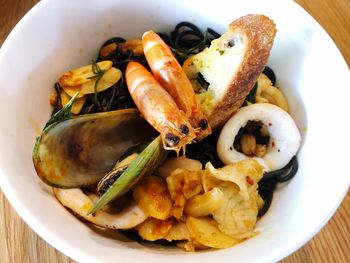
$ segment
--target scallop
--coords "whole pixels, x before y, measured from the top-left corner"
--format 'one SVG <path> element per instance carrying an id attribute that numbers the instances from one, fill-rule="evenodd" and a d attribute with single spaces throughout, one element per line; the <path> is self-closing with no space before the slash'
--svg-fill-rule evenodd
<path id="1" fill-rule="evenodd" d="M 224 126 L 219 137 L 217 144 L 217 153 L 222 162 L 226 164 L 234 163 L 243 159 L 254 158 L 265 168 L 265 171 L 273 171 L 284 167 L 292 158 L 297 152 L 301 143 L 301 135 L 294 121 L 291 116 L 280 108 L 274 105 L 266 103 L 261 103 L 259 104 L 254 104 L 241 108 Z M 245 127 L 248 121 L 260 121 L 267 127 L 270 137 L 267 147 L 267 153 L 262 157 L 251 157 L 239 152 L 233 147 L 233 143 L 237 134 L 241 127 Z"/>

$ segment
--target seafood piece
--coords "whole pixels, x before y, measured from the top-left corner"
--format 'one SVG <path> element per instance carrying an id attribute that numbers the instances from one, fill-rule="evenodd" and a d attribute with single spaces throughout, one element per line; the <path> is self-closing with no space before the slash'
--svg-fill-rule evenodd
<path id="1" fill-rule="evenodd" d="M 211 214 L 218 224 L 218 228 L 225 234 L 237 239 L 245 239 L 256 235 L 254 228 L 257 221 L 258 212 L 258 208 L 261 207 L 262 200 L 257 190 L 259 182 L 263 176 L 263 170 L 261 165 L 255 160 L 249 159 L 251 160 L 245 160 L 216 169 L 208 162 L 206 166 L 206 177 L 214 177 L 215 188 L 220 189 L 221 195 L 221 205 L 214 211 Z"/>
<path id="2" fill-rule="evenodd" d="M 99 79 L 96 74 L 94 77 L 90 77 L 90 81 L 82 83 L 81 85 L 71 86 L 61 86 L 64 91 L 71 97 L 77 92 L 79 92 L 78 98 L 82 97 L 87 94 L 92 94 L 95 92 L 95 88 L 96 88 L 96 92 L 100 92 L 105 90 L 111 87 L 119 81 L 122 75 L 121 71 L 119 69 L 112 67 L 104 72 L 98 73 L 102 75 Z M 99 82 L 96 84 L 97 80 Z"/>
<path id="3" fill-rule="evenodd" d="M 97 182 L 108 172 L 113 168 L 116 162 L 127 149 L 137 144 L 146 142 L 156 134 L 155 130 L 139 116 L 139 112 L 135 109 L 122 110 L 78 116 L 61 122 L 52 124 L 46 128 L 36 142 L 33 152 L 33 162 L 38 175 L 43 181 L 52 186 L 60 188 L 75 188 L 90 185 Z"/>
<path id="4" fill-rule="evenodd" d="M 139 56 L 143 55 L 143 50 L 142 43 L 141 39 L 131 39 L 121 43 L 112 43 L 108 44 L 105 46 L 100 50 L 100 55 L 101 57 L 105 57 L 113 54 L 119 45 L 120 47 L 123 52 L 127 52 L 128 50 L 132 51 L 134 55 Z"/>
<path id="5" fill-rule="evenodd" d="M 158 168 L 155 173 L 159 176 L 165 179 L 166 178 L 174 171 L 177 169 L 184 169 L 189 171 L 198 172 L 202 170 L 202 163 L 197 160 L 184 157 L 171 157 L 173 158 L 169 158 L 159 167 Z"/>
<path id="6" fill-rule="evenodd" d="M 263 168 L 256 160 L 252 159 L 248 159 L 240 161 L 230 164 L 216 170 L 210 162 L 206 164 L 206 171 L 213 177 L 221 181 L 229 181 L 236 184 L 239 188 L 239 193 L 245 200 L 249 200 L 249 186 L 256 184 L 262 178 L 263 174 Z"/>
<path id="7" fill-rule="evenodd" d="M 218 228 L 214 220 L 212 220 L 208 217 L 197 218 L 189 216 L 186 221 L 186 225 L 190 233 L 190 236 L 198 242 L 206 246 L 216 248 L 227 248 L 235 245 L 243 241 L 229 236 L 221 232 Z"/>
<path id="8" fill-rule="evenodd" d="M 209 191 L 201 195 L 197 195 L 192 197 L 188 200 L 187 201 L 184 210 L 184 212 L 188 215 L 196 217 L 200 217 L 209 215 L 216 211 L 224 202 L 223 198 L 223 194 L 221 190 L 220 189 L 215 187 Z"/>
<path id="9" fill-rule="evenodd" d="M 208 123 L 207 117 L 203 113 L 198 103 L 197 102 L 193 88 L 190 82 L 182 68 L 172 53 L 170 49 L 162 39 L 153 31 L 148 31 L 143 34 L 142 41 L 145 56 L 154 76 L 159 82 L 170 94 L 177 104 L 180 110 L 184 111 L 191 124 L 196 131 L 197 139 L 198 141 L 211 134 L 211 129 Z"/>
<path id="10" fill-rule="evenodd" d="M 81 85 L 76 85 L 78 86 L 59 86 L 62 87 L 63 91 L 67 94 L 69 98 L 68 100 L 68 102 L 71 97 L 72 97 L 78 92 L 77 98 L 81 98 L 85 96 L 86 95 L 80 92 L 81 88 Z"/>
<path id="11" fill-rule="evenodd" d="M 173 206 L 171 211 L 171 215 L 179 219 L 182 217 L 184 208 L 185 207 L 186 199 L 183 192 L 184 178 L 184 177 L 181 170 L 175 170 L 173 173 L 166 178 L 168 189 L 170 193 L 171 197 L 174 202 L 173 201 Z"/>
<path id="12" fill-rule="evenodd" d="M 133 190 L 133 196 L 136 202 L 141 209 L 146 213 L 152 217 L 163 220 L 167 219 L 170 215 L 170 211 L 173 203 L 168 190 L 167 185 L 164 179 L 154 176 L 146 176 Z"/>
<path id="13" fill-rule="evenodd" d="M 260 103 L 258 104 L 254 104 L 241 108 L 225 125 L 222 130 L 217 143 L 217 150 L 219 158 L 226 164 L 234 163 L 243 159 L 252 158 L 256 159 L 265 169 L 265 171 L 273 171 L 285 167 L 299 149 L 301 142 L 301 135 L 294 121 L 290 115 L 279 107 L 272 104 L 264 103 Z M 267 127 L 270 138 L 267 147 L 266 154 L 262 157 L 251 157 L 239 152 L 233 147 L 233 143 L 237 134 L 241 127 L 245 127 L 249 120 L 260 121 Z"/>
<path id="14" fill-rule="evenodd" d="M 263 15 L 246 15 L 234 21 L 229 25 L 229 29 L 219 38 L 212 41 L 210 47 L 195 55 L 190 57 L 184 62 L 183 69 L 190 80 L 195 90 L 198 90 L 197 98 L 200 102 L 201 108 L 208 117 L 210 126 L 214 130 L 223 126 L 226 122 L 241 106 L 263 70 L 267 62 L 276 32 L 276 28 L 274 22 L 269 18 Z M 198 81 L 198 78 L 204 78 L 204 81 Z M 200 83 L 210 84 L 204 86 Z"/>
<path id="15" fill-rule="evenodd" d="M 104 211 L 103 210 L 97 211 L 92 215 L 86 215 L 94 205 L 93 199 L 96 198 L 91 198 L 87 195 L 79 188 L 71 189 L 63 189 L 53 188 L 53 192 L 62 205 L 70 209 L 81 217 L 90 222 L 98 226 L 113 229 L 129 229 L 134 227 L 145 221 L 148 217 L 132 200 L 128 202 L 127 206 L 120 212 L 111 214 Z"/>
<path id="16" fill-rule="evenodd" d="M 119 81 L 122 75 L 121 71 L 117 68 L 111 67 L 111 61 L 106 60 L 101 62 L 89 65 L 64 73 L 62 77 L 59 80 L 58 89 L 61 89 L 60 94 L 62 105 L 58 105 L 57 100 L 56 103 L 52 101 L 56 107 L 64 106 L 74 95 L 78 98 L 73 102 L 72 113 L 76 115 L 80 113 L 81 109 L 82 109 L 87 98 L 86 94 L 92 94 L 96 92 L 100 92 L 112 87 L 114 85 Z M 101 69 L 101 67 L 105 69 Z"/>
<path id="17" fill-rule="evenodd" d="M 184 207 L 185 207 L 186 199 L 189 199 L 194 196 L 203 192 L 202 181 L 202 170 L 194 172 L 179 168 L 175 170 L 168 176 L 166 178 L 167 185 L 172 199 L 174 201 L 172 210 L 171 215 L 179 219 L 182 216 Z"/>
<path id="18" fill-rule="evenodd" d="M 280 107 L 281 108 L 287 112 L 288 112 L 289 108 L 288 103 L 282 92 L 276 87 L 272 85 L 272 81 L 264 74 L 261 74 L 258 79 L 257 85 L 258 85 L 256 93 L 256 103 L 270 103 Z"/>
<path id="19" fill-rule="evenodd" d="M 81 85 L 81 91 L 79 91 L 83 94 L 93 94 L 95 91 L 95 86 L 96 88 L 96 92 L 100 92 L 105 90 L 111 87 L 119 81 L 122 76 L 122 74 L 121 70 L 113 67 L 103 73 L 102 77 L 98 81 L 96 77 L 89 82 L 85 83 Z M 98 82 L 96 85 L 97 80 Z"/>
<path id="20" fill-rule="evenodd" d="M 87 98 L 86 96 L 82 96 L 84 97 L 77 98 L 74 102 L 71 109 L 71 112 L 76 115 L 80 113 L 81 109 L 82 109 Z M 71 98 L 66 92 L 62 90 L 60 93 L 60 97 L 62 106 L 64 106 L 69 102 Z M 74 94 L 73 95 L 74 97 Z"/>
<path id="21" fill-rule="evenodd" d="M 256 235 L 257 233 L 254 229 L 257 221 L 258 213 L 258 205 L 260 201 L 259 194 L 257 190 L 258 185 L 255 183 L 251 186 L 247 181 L 247 185 L 249 194 L 249 198 L 245 200 L 242 195 L 239 194 L 238 187 L 234 184 L 230 182 L 224 182 L 219 185 L 220 190 L 223 192 L 223 203 L 217 210 L 212 213 L 214 220 L 218 223 L 218 227 L 220 231 L 231 237 L 238 239 L 246 239 Z"/>
<path id="22" fill-rule="evenodd" d="M 93 64 L 91 64 L 86 66 L 68 71 L 66 72 L 60 77 L 59 82 L 60 86 L 77 86 L 88 82 L 92 80 L 91 79 L 95 77 L 96 75 L 93 69 Z M 96 63 L 96 65 L 100 70 L 105 71 L 109 70 L 112 66 L 112 61 L 107 60 Z"/>
<path id="23" fill-rule="evenodd" d="M 152 217 L 149 217 L 148 219 L 136 227 L 136 229 L 138 233 L 144 240 L 153 241 L 165 238 L 169 232 L 172 227 L 173 222 L 174 222 L 173 218 L 169 218 L 164 220 L 157 219 Z"/>
<path id="24" fill-rule="evenodd" d="M 163 142 L 164 148 L 168 150 L 174 150 L 178 151 L 183 147 L 191 142 L 196 136 L 192 126 L 184 115 L 179 109 L 175 102 L 171 97 L 155 79 L 147 69 L 139 63 L 135 62 L 131 62 L 127 65 L 126 72 L 126 79 L 128 88 L 132 98 L 143 116 L 153 127 L 161 133 Z"/>
<path id="25" fill-rule="evenodd" d="M 178 222 L 174 223 L 167 235 L 166 234 L 165 238 L 167 241 L 182 240 L 190 240 L 190 234 L 187 228 L 186 224 L 180 221 L 181 222 Z"/>

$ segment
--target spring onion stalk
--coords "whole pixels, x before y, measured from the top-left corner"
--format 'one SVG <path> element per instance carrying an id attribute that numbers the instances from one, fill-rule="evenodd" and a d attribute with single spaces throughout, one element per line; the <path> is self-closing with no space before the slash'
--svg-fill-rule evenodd
<path id="1" fill-rule="evenodd" d="M 97 201 L 92 209 L 88 213 L 88 215 L 95 212 L 110 202 L 114 199 L 120 197 L 128 191 L 145 175 L 153 173 L 158 166 L 165 158 L 167 154 L 163 147 L 161 136 L 159 136 L 151 142 L 139 155 L 122 174 L 111 186 Z"/>

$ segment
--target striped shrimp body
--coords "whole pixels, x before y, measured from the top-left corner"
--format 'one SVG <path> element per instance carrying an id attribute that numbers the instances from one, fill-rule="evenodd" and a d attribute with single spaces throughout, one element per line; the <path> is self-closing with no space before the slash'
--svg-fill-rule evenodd
<path id="1" fill-rule="evenodd" d="M 127 65 L 126 72 L 126 81 L 130 94 L 139 110 L 143 116 L 155 129 L 161 133 L 163 141 L 164 148 L 168 150 L 174 150 L 178 151 L 187 144 L 191 143 L 196 137 L 194 130 L 188 120 L 180 110 L 173 99 L 161 85 L 157 81 L 147 69 L 139 63 L 135 62 L 131 62 Z"/>
<path id="2" fill-rule="evenodd" d="M 177 104 L 180 110 L 184 111 L 191 124 L 194 128 L 196 132 L 197 140 L 200 140 L 209 135 L 211 131 L 208 121 L 201 109 L 196 99 L 194 91 L 190 82 L 182 68 L 172 53 L 170 49 L 160 37 L 154 31 L 148 31 L 143 34 L 142 41 L 145 56 L 154 76 L 159 82 L 170 94 Z"/>

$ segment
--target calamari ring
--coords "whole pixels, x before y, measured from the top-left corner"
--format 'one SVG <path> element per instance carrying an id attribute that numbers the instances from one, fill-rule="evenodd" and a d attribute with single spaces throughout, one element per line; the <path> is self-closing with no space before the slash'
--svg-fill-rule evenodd
<path id="1" fill-rule="evenodd" d="M 247 106 L 240 109 L 225 125 L 222 130 L 217 143 L 217 152 L 220 159 L 226 164 L 234 163 L 243 159 L 252 158 L 256 159 L 260 164 L 264 166 L 265 171 L 271 171 L 283 168 L 289 162 L 299 149 L 301 142 L 301 135 L 292 117 L 286 112 L 280 108 L 274 105 L 266 103 L 260 103 Z M 262 158 L 256 157 L 250 157 L 243 154 L 234 149 L 233 144 L 235 138 L 240 128 L 245 126 L 249 120 L 261 121 L 267 128 L 270 135 L 270 139 L 268 143 L 266 154 Z"/>

